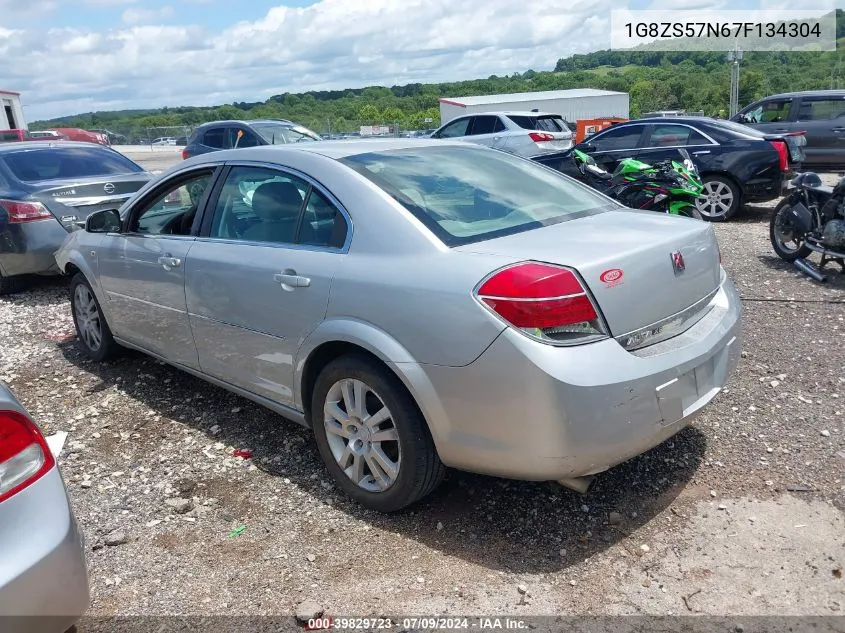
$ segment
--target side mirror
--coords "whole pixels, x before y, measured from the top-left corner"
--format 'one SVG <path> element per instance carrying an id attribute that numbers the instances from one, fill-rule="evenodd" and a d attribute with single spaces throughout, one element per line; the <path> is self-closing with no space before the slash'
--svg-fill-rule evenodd
<path id="1" fill-rule="evenodd" d="M 119 232 L 121 228 L 121 219 L 118 210 L 114 209 L 107 209 L 94 212 L 88 216 L 85 223 L 85 231 L 91 233 L 100 233 Z"/>

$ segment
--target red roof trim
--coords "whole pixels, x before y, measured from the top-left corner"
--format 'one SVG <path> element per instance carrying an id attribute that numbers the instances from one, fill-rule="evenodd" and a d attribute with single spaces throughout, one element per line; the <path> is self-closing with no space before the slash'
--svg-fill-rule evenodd
<path id="1" fill-rule="evenodd" d="M 0 90 L 0 94 L 4 94 L 16 96 L 20 96 L 21 93 L 17 92 L 4 90 Z"/>
<path id="2" fill-rule="evenodd" d="M 442 103 L 444 103 L 461 107 L 466 107 L 466 104 L 451 100 L 442 98 L 438 100 Z"/>

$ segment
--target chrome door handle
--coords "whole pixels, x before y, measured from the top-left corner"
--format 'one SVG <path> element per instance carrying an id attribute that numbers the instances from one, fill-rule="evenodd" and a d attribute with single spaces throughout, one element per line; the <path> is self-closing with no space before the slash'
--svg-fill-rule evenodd
<path id="1" fill-rule="evenodd" d="M 160 264 L 167 270 L 181 266 L 181 259 L 169 256 L 163 256 L 158 258 L 158 263 Z"/>
<path id="2" fill-rule="evenodd" d="M 696 151 L 692 152 L 694 156 L 695 155 L 708 154 L 712 152 L 709 150 L 698 150 L 700 151 Z"/>
<path id="3" fill-rule="evenodd" d="M 309 287 L 311 282 L 310 278 L 298 275 L 297 275 L 295 271 L 288 270 L 282 273 L 275 274 L 273 278 L 275 282 L 280 284 L 284 290 L 299 288 Z"/>

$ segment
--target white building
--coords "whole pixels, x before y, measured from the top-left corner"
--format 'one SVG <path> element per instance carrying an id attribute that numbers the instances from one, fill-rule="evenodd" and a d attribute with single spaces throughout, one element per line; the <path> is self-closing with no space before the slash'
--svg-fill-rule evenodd
<path id="1" fill-rule="evenodd" d="M 588 89 L 577 89 L 449 98 L 440 98 L 441 126 L 454 118 L 465 114 L 494 111 L 528 111 L 536 109 L 541 112 L 561 115 L 567 121 L 573 123 L 580 119 L 591 119 L 608 117 L 629 118 L 629 93 L 617 92 L 586 88 Z"/>
<path id="2" fill-rule="evenodd" d="M 0 90 L 0 130 L 17 129 L 28 129 L 24 116 L 23 109 L 20 98 L 20 93 L 10 91 Z"/>

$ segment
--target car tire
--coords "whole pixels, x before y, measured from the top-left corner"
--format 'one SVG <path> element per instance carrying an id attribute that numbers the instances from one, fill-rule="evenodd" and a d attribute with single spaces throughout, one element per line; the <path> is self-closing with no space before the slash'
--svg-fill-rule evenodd
<path id="1" fill-rule="evenodd" d="M 77 273 L 72 279 L 70 284 L 71 304 L 71 310 L 81 348 L 90 359 L 97 361 L 104 361 L 116 356 L 123 349 L 114 340 L 110 329 L 94 292 L 86 278 L 82 273 Z"/>
<path id="2" fill-rule="evenodd" d="M 353 354 L 340 357 L 331 362 L 320 372 L 313 389 L 311 420 L 316 443 L 325 465 L 338 486 L 351 498 L 365 507 L 385 513 L 401 510 L 431 493 L 442 481 L 446 470 L 439 458 L 427 425 L 418 407 L 400 380 L 378 361 L 362 354 Z M 362 396 L 363 405 L 358 407 L 356 397 Z M 334 408 L 335 416 L 329 413 Z"/>
<path id="3" fill-rule="evenodd" d="M 708 175 L 703 178 L 704 192 L 695 203 L 704 221 L 714 222 L 728 221 L 736 215 L 741 203 L 741 191 L 735 182 L 725 177 L 717 175 Z"/>
<path id="4" fill-rule="evenodd" d="M 789 198 L 785 198 L 777 205 L 770 218 L 770 241 L 775 252 L 780 258 L 787 262 L 793 262 L 799 259 L 805 258 L 813 252 L 805 243 L 801 243 L 798 248 L 792 249 L 788 248 L 782 241 L 777 232 L 778 228 L 777 225 L 781 214 L 785 213 L 791 202 Z"/>
<path id="5" fill-rule="evenodd" d="M 15 276 L 7 277 L 0 274 L 0 295 L 12 294 L 18 292 L 24 288 L 26 284 L 26 279 L 22 276 Z"/>

